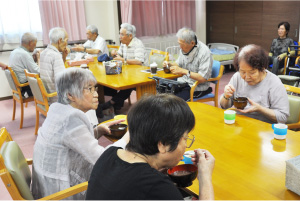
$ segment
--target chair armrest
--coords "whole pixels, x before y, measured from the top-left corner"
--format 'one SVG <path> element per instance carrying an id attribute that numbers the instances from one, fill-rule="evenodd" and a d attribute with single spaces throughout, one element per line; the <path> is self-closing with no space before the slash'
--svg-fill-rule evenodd
<path id="1" fill-rule="evenodd" d="M 192 86 L 190 92 L 190 101 L 193 102 L 193 100 L 194 92 L 198 84 L 200 84 L 199 81 L 196 81 Z"/>
<path id="2" fill-rule="evenodd" d="M 33 161 L 32 158 L 26 158 L 27 163 L 28 165 L 32 165 Z"/>
<path id="3" fill-rule="evenodd" d="M 47 92 L 46 97 L 52 97 L 57 96 L 57 92 L 55 92 L 48 94 Z"/>
<path id="4" fill-rule="evenodd" d="M 27 81 L 26 83 L 20 84 L 19 83 L 19 87 L 24 87 L 29 85 L 29 83 Z"/>
<path id="5" fill-rule="evenodd" d="M 88 184 L 88 182 L 84 182 L 80 184 L 74 186 L 58 192 L 42 198 L 38 200 L 60 200 L 71 196 L 81 192 L 87 190 Z"/>
<path id="6" fill-rule="evenodd" d="M 298 64 L 298 62 L 300 58 L 300 57 L 299 55 L 296 59 L 295 64 Z M 300 51 L 300 50 L 299 49 L 299 51 Z"/>

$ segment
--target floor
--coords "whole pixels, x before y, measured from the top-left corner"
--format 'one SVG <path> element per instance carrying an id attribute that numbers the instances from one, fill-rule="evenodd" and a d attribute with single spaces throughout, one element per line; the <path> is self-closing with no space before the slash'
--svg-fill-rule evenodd
<path id="1" fill-rule="evenodd" d="M 35 127 L 35 107 L 33 102 L 29 103 L 27 108 L 24 109 L 24 117 L 23 128 L 19 130 L 20 118 L 20 108 L 17 102 L 16 116 L 16 120 L 12 121 L 12 113 L 13 103 L 12 99 L 6 100 L 0 101 L 0 128 L 5 127 L 11 135 L 14 141 L 18 143 L 24 154 L 25 158 L 32 158 L 33 152 L 33 146 L 37 136 L 34 135 Z M 221 95 L 223 93 L 225 85 L 227 84 L 234 73 L 233 69 L 229 70 L 227 66 L 225 73 L 222 77 L 220 82 L 219 93 L 217 94 Z M 2 182 L 0 182 L 0 200 L 12 200 L 7 190 Z M 106 146 L 111 143 L 105 137 L 99 138 L 99 145 Z M 126 114 L 130 106 L 126 100 L 124 107 L 120 112 Z M 131 100 L 132 104 L 136 102 L 136 95 L 134 90 L 131 95 Z M 45 119 L 41 114 L 39 123 L 40 127 Z M 206 104 L 214 105 L 213 101 Z M 109 97 L 106 97 L 106 100 L 109 100 Z"/>

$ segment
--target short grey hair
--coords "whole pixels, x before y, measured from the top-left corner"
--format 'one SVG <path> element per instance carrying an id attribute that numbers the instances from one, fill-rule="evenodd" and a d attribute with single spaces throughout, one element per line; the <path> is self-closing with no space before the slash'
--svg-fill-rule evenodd
<path id="1" fill-rule="evenodd" d="M 90 25 L 88 26 L 87 26 L 86 30 L 90 30 L 92 34 L 93 33 L 94 35 L 94 33 L 98 34 L 98 28 L 94 25 Z"/>
<path id="2" fill-rule="evenodd" d="M 196 42 L 197 42 L 196 39 L 196 35 L 194 31 L 192 29 L 184 27 L 185 28 L 180 28 L 182 29 L 178 30 L 177 35 L 176 33 L 177 38 L 182 40 L 189 44 L 193 41 Z"/>
<path id="3" fill-rule="evenodd" d="M 136 35 L 136 30 L 135 26 L 128 23 L 122 23 L 120 27 L 126 30 L 126 34 L 128 35 L 132 34 L 133 37 L 137 36 Z"/>
<path id="4" fill-rule="evenodd" d="M 25 45 L 29 44 L 30 41 L 37 41 L 37 37 L 32 34 L 33 33 L 27 32 L 23 34 L 21 38 L 21 44 L 27 44 Z"/>
<path id="5" fill-rule="evenodd" d="M 56 28 L 52 28 L 49 32 L 49 35 L 50 43 L 57 44 L 59 40 L 60 39 L 64 40 L 66 36 L 66 32 L 64 28 L 58 27 L 54 27 Z"/>
<path id="6" fill-rule="evenodd" d="M 57 75 L 55 80 L 56 84 L 56 88 L 58 97 L 58 102 L 66 105 L 71 103 L 70 99 L 69 101 L 68 94 L 77 98 L 83 98 L 83 91 L 85 87 L 92 83 L 94 86 L 97 82 L 97 81 L 92 72 L 88 70 L 79 68 L 77 67 L 72 67 L 65 69 Z"/>

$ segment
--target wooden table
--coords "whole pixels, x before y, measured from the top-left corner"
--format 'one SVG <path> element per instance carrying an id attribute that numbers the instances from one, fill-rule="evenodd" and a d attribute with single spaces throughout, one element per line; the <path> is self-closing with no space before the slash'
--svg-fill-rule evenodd
<path id="1" fill-rule="evenodd" d="M 195 142 L 189 150 L 200 148 L 209 150 L 214 156 L 216 161 L 213 176 L 213 183 L 215 194 L 215 199 L 228 200 L 275 200 L 280 199 L 284 200 L 295 199 L 300 200 L 300 196 L 286 189 L 285 184 L 285 177 L 286 165 L 285 161 L 300 154 L 300 133 L 288 130 L 287 140 L 275 140 L 273 136 L 273 132 L 270 124 L 240 115 L 237 115 L 235 124 L 230 125 L 224 124 L 224 110 L 206 104 L 192 102 L 194 103 L 188 103 L 196 118 L 196 123 L 195 128 L 191 133 L 195 135 Z M 198 196 L 199 190 L 198 181 L 196 179 L 191 187 L 186 188 Z"/>
<path id="2" fill-rule="evenodd" d="M 121 74 L 111 75 L 106 75 L 105 68 L 102 64 L 102 62 L 95 62 L 93 63 L 89 63 L 89 68 L 93 73 L 96 78 L 99 85 L 108 87 L 117 90 L 121 90 L 133 88 L 137 88 L 136 89 L 137 100 L 141 98 L 143 94 L 147 93 L 154 94 L 156 93 L 156 88 L 155 81 L 147 77 L 154 77 L 149 73 L 140 72 L 143 70 L 149 69 L 149 67 L 137 65 L 123 65 L 122 72 Z M 156 76 L 169 79 L 173 79 L 179 77 L 178 75 L 164 73 L 164 71 L 158 71 Z M 99 97 L 101 98 L 98 100 L 104 100 L 104 94 L 100 92 Z"/>

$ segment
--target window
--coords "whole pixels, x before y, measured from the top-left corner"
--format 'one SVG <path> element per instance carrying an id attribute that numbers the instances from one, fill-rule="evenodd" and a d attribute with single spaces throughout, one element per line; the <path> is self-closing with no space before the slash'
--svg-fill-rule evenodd
<path id="1" fill-rule="evenodd" d="M 20 43 L 20 39 L 23 33 L 30 32 L 36 34 L 38 40 L 42 40 L 42 29 L 40 13 L 39 9 L 38 0 L 5 0 L 0 2 L 0 43 Z"/>

